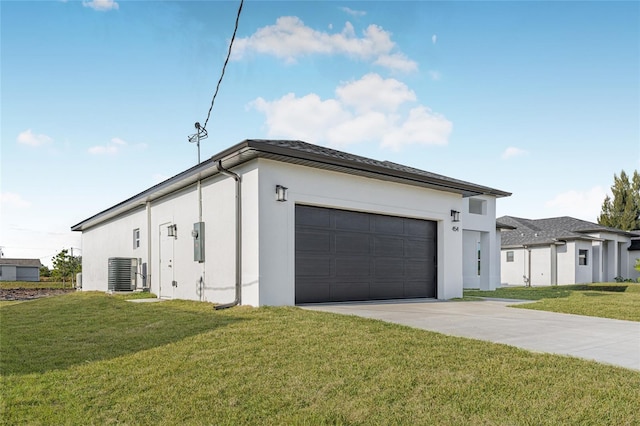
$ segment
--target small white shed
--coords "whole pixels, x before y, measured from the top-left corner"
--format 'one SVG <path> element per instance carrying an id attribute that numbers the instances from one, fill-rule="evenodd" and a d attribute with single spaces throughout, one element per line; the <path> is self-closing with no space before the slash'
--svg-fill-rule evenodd
<path id="1" fill-rule="evenodd" d="M 299 141 L 246 140 L 183 172 L 73 226 L 72 230 L 82 232 L 83 266 L 83 290 L 109 290 L 109 259 L 131 259 L 132 288 L 147 288 L 160 297 L 255 305 L 290 305 L 318 302 L 426 297 L 444 299 L 462 296 L 463 280 L 474 283 L 465 285 L 493 289 L 500 281 L 499 241 L 495 218 L 495 200 L 510 193 L 389 162 L 370 159 Z"/>

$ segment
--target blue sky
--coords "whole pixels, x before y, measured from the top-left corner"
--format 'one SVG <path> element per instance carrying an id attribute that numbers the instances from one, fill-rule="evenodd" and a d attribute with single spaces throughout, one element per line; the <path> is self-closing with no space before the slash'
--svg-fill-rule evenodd
<path id="1" fill-rule="evenodd" d="M 248 1 L 244 4 L 233 52 L 207 129 L 210 137 L 201 144 L 204 159 L 248 138 L 294 138 L 382 160 L 388 160 L 511 192 L 514 196 L 498 200 L 498 214 L 537 218 L 567 215 L 595 222 L 615 173 L 640 169 L 640 2 L 434 2 Z M 80 235 L 69 231 L 70 226 L 196 164 L 196 147 L 186 142 L 196 121 L 204 122 L 228 47 L 239 2 L 220 1 L 0 1 L 1 93 L 1 211 L 0 244 L 6 257 L 38 257 L 44 262 L 63 248 L 81 248 Z"/>

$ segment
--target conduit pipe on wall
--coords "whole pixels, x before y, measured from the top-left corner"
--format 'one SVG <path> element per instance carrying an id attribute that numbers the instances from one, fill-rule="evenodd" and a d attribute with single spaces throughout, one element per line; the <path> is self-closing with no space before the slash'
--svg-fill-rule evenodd
<path id="1" fill-rule="evenodd" d="M 152 269 L 151 265 L 152 247 L 152 242 L 151 219 L 151 201 L 146 201 L 147 225 L 147 269 L 145 278 L 144 289 L 150 292 L 151 286 L 151 277 Z"/>
<path id="2" fill-rule="evenodd" d="M 201 223 L 203 222 L 203 211 L 202 204 L 203 206 L 202 197 L 202 188 L 201 179 L 198 179 L 197 183 L 198 203 L 198 222 Z M 206 269 L 205 264 L 206 260 L 201 260 L 201 276 L 198 283 L 199 287 L 199 298 L 201 302 L 203 300 L 205 283 L 205 275 Z"/>
<path id="3" fill-rule="evenodd" d="M 235 300 L 229 304 L 216 305 L 215 308 L 217 310 L 229 308 L 241 304 L 242 264 L 242 220 L 241 183 L 241 176 L 222 167 L 222 162 L 220 159 L 217 163 L 217 168 L 219 172 L 227 176 L 231 177 L 235 180 L 236 213 L 236 260 L 235 283 Z"/>

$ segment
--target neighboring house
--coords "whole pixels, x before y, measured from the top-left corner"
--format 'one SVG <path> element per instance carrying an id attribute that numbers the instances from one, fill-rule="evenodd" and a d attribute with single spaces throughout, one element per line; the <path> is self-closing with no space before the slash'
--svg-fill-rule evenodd
<path id="1" fill-rule="evenodd" d="M 220 303 L 237 302 L 250 305 L 290 305 L 314 302 L 425 297 L 447 299 L 462 296 L 463 280 L 473 280 L 472 286 L 490 289 L 500 285 L 499 243 L 495 220 L 495 200 L 510 193 L 385 161 L 379 161 L 298 141 L 246 140 L 183 172 L 73 226 L 72 230 L 82 232 L 83 290 L 108 290 L 116 277 L 120 260 L 110 258 L 133 258 L 122 270 L 133 267 L 132 286 L 148 288 L 159 297 L 200 300 Z"/>
<path id="2" fill-rule="evenodd" d="M 39 276 L 40 268 L 42 265 L 39 259 L 22 259 L 0 258 L 0 281 L 33 281 L 38 282 L 40 278 Z"/>
<path id="3" fill-rule="evenodd" d="M 562 217 L 532 220 L 508 216 L 504 216 L 497 219 L 498 224 L 513 228 L 502 232 L 501 274 L 503 284 L 524 285 L 528 281 L 533 285 L 546 285 L 603 282 L 612 282 L 617 277 L 636 279 L 640 273 L 634 269 L 636 258 L 640 258 L 640 242 L 636 233 L 628 232 L 569 217 Z"/>

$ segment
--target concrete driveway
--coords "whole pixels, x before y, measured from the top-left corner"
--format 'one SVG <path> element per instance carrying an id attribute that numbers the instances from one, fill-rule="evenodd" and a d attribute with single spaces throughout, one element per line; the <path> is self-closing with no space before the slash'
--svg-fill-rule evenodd
<path id="1" fill-rule="evenodd" d="M 413 300 L 304 305 L 300 307 L 306 309 L 358 316 L 396 323 L 450 335 L 471 338 L 510 345 L 533 351 L 568 355 L 632 369 L 640 370 L 640 322 L 617 320 L 507 307 L 525 301 L 490 300 L 463 302 L 452 302 L 428 300 Z"/>

